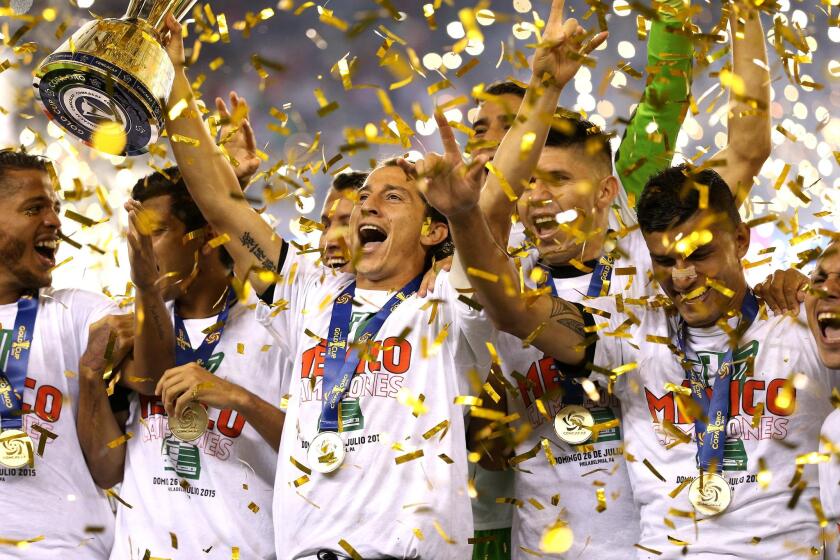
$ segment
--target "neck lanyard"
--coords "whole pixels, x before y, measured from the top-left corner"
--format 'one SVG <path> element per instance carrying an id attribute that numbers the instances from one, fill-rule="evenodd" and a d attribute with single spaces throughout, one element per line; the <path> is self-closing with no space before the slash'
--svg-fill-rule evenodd
<path id="1" fill-rule="evenodd" d="M 218 316 L 215 325 L 220 325 L 214 331 L 206 335 L 199 348 L 193 349 L 183 320 L 173 307 L 176 338 L 176 365 L 180 366 L 195 361 L 200 366 L 205 367 L 211 357 L 216 346 L 219 342 L 223 333 L 230 309 L 236 300 L 236 294 L 230 289 L 222 312 Z"/>
<path id="2" fill-rule="evenodd" d="M 17 310 L 11 348 L 6 363 L 0 372 L 0 426 L 4 430 L 9 429 L 20 430 L 22 426 L 22 418 L 21 413 L 24 387 L 38 307 L 38 295 L 34 297 L 25 296 L 17 301 Z"/>
<path id="3" fill-rule="evenodd" d="M 612 255 L 606 254 L 601 257 L 592 274 L 586 296 L 596 297 L 608 294 L 615 260 Z M 582 387 L 579 383 L 575 383 L 569 378 L 559 373 L 555 379 L 561 386 L 564 392 L 563 403 L 581 405 L 584 401 L 584 392 Z M 553 297 L 558 297 L 558 292 L 550 270 L 545 265 L 540 265 L 548 275 L 547 283 Z M 560 369 L 559 363 L 555 361 L 556 367 Z"/>
<path id="4" fill-rule="evenodd" d="M 702 414 L 708 420 L 708 424 L 699 417 L 695 419 L 695 427 L 698 467 L 705 472 L 720 472 L 723 468 L 727 424 L 729 419 L 730 407 L 730 384 L 734 367 L 733 360 L 733 351 L 730 347 L 724 355 L 717 373 L 717 380 L 714 385 L 711 398 L 706 394 L 707 387 L 701 371 L 695 371 L 694 367 L 687 368 L 686 375 L 690 382 L 693 396 L 701 408 Z M 736 331 L 740 334 L 744 333 L 755 320 L 758 310 L 758 303 L 753 293 L 748 291 L 742 303 L 739 322 Z M 685 333 L 687 326 L 680 318 L 677 328 L 677 339 L 680 350 L 685 357 L 687 345 Z"/>
<path id="5" fill-rule="evenodd" d="M 349 348 L 349 331 L 356 283 L 352 282 L 334 301 L 328 333 L 327 347 L 323 375 L 323 400 L 321 416 L 319 422 L 319 432 L 331 431 L 336 432 L 341 431 L 339 412 L 341 402 L 350 389 L 352 380 L 360 360 L 360 350 L 356 348 Z M 363 327 L 357 338 L 358 342 L 366 342 L 376 335 L 385 321 L 402 302 L 416 292 L 423 276 L 417 276 L 396 293 Z"/>

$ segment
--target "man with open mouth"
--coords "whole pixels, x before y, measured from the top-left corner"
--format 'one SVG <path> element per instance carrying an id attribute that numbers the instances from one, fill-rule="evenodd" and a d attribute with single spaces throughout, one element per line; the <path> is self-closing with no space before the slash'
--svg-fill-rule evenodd
<path id="1" fill-rule="evenodd" d="M 500 171 L 491 175 L 481 194 L 480 206 L 497 245 L 507 239 L 513 207 L 507 190 L 518 196 L 517 213 L 533 246 L 528 251 L 514 251 L 519 280 L 530 290 L 542 289 L 574 303 L 602 294 L 637 300 L 655 293 L 647 247 L 625 198 L 617 197 L 624 187 L 638 197 L 648 176 L 671 161 L 664 144 L 652 141 L 644 131 L 655 121 L 657 133 L 674 140 L 685 109 L 678 102 L 657 108 L 654 99 L 687 100 L 691 45 L 677 30 L 663 30 L 661 23 L 651 28 L 651 42 L 658 33 L 668 36 L 668 68 L 657 73 L 622 142 L 614 175 L 609 137 L 596 126 L 571 113 L 556 115 L 550 129 L 547 124 L 559 95 L 559 89 L 532 80 L 516 119 L 501 119 L 499 105 L 515 104 L 514 89 L 497 85 L 498 103 L 484 102 L 475 124 L 478 151 L 487 150 L 482 141 L 493 140 L 507 121 L 509 128 L 493 162 Z M 622 455 L 623 428 L 616 426 L 584 439 L 610 461 L 593 461 L 555 431 L 557 418 L 582 406 L 601 424 L 620 422 L 620 406 L 605 384 L 586 393 L 568 381 L 552 358 L 516 337 L 501 335 L 496 346 L 501 362 L 496 390 L 502 397 L 499 406 L 507 413 L 518 413 L 530 433 L 506 450 L 498 436 L 478 445 L 486 450 L 484 465 L 499 469 L 510 455 L 520 456 L 545 440 L 554 441 L 557 466 L 541 462 L 515 471 L 516 497 L 527 505 L 514 510 L 513 549 L 525 548 L 546 552 L 548 530 L 564 522 L 576 536 L 570 548 L 548 550 L 593 558 L 623 558 L 627 549 L 638 541 L 638 517 Z M 728 161 L 721 171 L 734 187 L 751 184 L 769 149 L 769 120 L 763 117 L 744 118 L 746 105 L 737 102 L 728 124 L 730 144 L 712 159 Z M 758 21 L 749 23 L 744 40 L 733 42 L 735 68 L 756 94 L 769 99 L 768 75 L 752 59 L 766 60 L 763 35 Z M 528 168 L 520 146 L 532 134 L 535 146 L 529 156 L 539 160 L 527 189 L 522 187 Z M 671 26 L 687 24 L 687 12 L 674 11 Z M 662 85 L 662 76 L 681 72 L 687 78 Z M 586 477 L 600 487 L 600 495 L 587 485 L 575 484 Z M 614 220 L 611 209 L 616 198 L 624 211 Z M 547 479 L 568 490 L 556 499 L 555 486 L 544 484 Z M 542 137 L 547 139 L 541 153 L 535 147 Z M 497 175 L 505 176 L 508 188 L 501 188 Z M 527 506 L 529 498 L 535 498 L 543 507 Z M 689 51 L 684 60 L 671 54 Z M 592 523 L 591 511 L 597 511 L 598 523 Z M 613 467 L 598 472 L 598 463 Z M 682 279 L 680 288 L 691 285 Z"/>
<path id="2" fill-rule="evenodd" d="M 137 389 L 140 377 L 157 379 L 163 371 L 157 361 L 161 349 L 152 343 L 147 354 L 123 359 L 132 348 L 135 319 L 130 315 L 121 315 L 118 306 L 104 295 L 76 289 L 53 289 L 51 285 L 61 233 L 60 206 L 50 175 L 50 161 L 13 150 L 0 152 L 0 384 L 0 494 L 9 513 L 3 521 L 3 537 L 18 546 L 4 546 L 3 558 L 28 558 L 107 559 L 113 540 L 113 515 L 102 491 L 120 481 L 126 449 L 123 445 L 113 445 L 126 436 L 109 403 L 107 385 L 119 371 L 125 384 Z M 145 310 L 152 311 L 154 294 L 136 293 L 137 301 L 150 303 Z"/>
<path id="3" fill-rule="evenodd" d="M 825 366 L 835 370 L 840 370 L 840 277 L 840 243 L 833 241 L 819 257 L 810 279 L 810 286 L 805 299 L 805 306 L 808 323 L 822 362 Z M 835 392 L 831 396 L 831 401 L 835 408 L 823 425 L 821 432 L 822 451 L 825 455 L 819 466 L 819 475 L 821 499 L 824 514 L 830 526 L 826 536 L 826 551 L 828 559 L 833 560 L 840 558 L 840 393 Z M 834 373 L 840 377 L 840 371 Z"/>
<path id="4" fill-rule="evenodd" d="M 485 372 L 491 362 L 485 345 L 492 327 L 479 311 L 462 300 L 456 288 L 469 289 L 464 274 L 440 274 L 436 280 L 434 301 L 425 301 L 416 296 L 423 273 L 430 267 L 436 251 L 448 241 L 447 223 L 421 196 L 412 164 L 400 159 L 383 162 L 364 180 L 349 220 L 351 262 L 356 274 L 329 273 L 297 251 L 266 224 L 241 195 L 235 173 L 201 121 L 185 73 L 180 27 L 172 20 L 169 53 L 177 68 L 170 108 L 185 99 L 189 108 L 179 117 L 167 120 L 168 133 L 201 139 L 194 147 L 173 141 L 172 148 L 190 194 L 217 233 L 231 238 L 225 246 L 233 258 L 237 277 L 247 280 L 268 305 L 260 305 L 256 311 L 280 348 L 293 359 L 288 410 L 277 463 L 274 500 L 275 547 L 278 558 L 426 558 L 461 560 L 470 556 L 471 521 L 463 404 L 471 404 L 467 373 L 472 369 Z M 472 173 L 481 174 L 481 166 L 474 166 Z"/>

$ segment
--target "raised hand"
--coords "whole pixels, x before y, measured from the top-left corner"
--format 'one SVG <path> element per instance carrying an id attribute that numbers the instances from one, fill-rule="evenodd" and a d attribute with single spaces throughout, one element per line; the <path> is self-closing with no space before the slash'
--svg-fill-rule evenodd
<path id="1" fill-rule="evenodd" d="M 447 217 L 470 211 L 479 211 L 477 207 L 484 176 L 483 170 L 490 157 L 488 153 L 477 156 L 469 165 L 465 162 L 450 126 L 444 115 L 436 110 L 435 117 L 444 147 L 444 155 L 430 153 L 415 164 L 414 168 L 419 179 L 419 188 L 429 203 Z"/>
<path id="2" fill-rule="evenodd" d="M 148 220 L 148 216 L 144 216 L 144 211 L 142 206 L 138 201 L 130 200 L 125 203 L 125 208 L 129 214 L 128 251 L 131 270 L 131 278 L 134 285 L 140 290 L 150 290 L 154 288 L 159 277 L 159 271 L 154 253 L 150 234 L 151 230 Z"/>
<path id="3" fill-rule="evenodd" d="M 249 120 L 249 108 L 246 100 L 233 91 L 229 95 L 231 111 L 222 98 L 216 98 L 216 107 L 224 123 L 221 129 L 221 143 L 234 163 L 234 170 L 241 185 L 246 185 L 259 167 L 261 161 L 257 155 L 256 137 Z"/>
<path id="4" fill-rule="evenodd" d="M 608 32 L 600 32 L 587 42 L 583 43 L 586 33 L 575 18 L 563 21 L 564 0 L 553 0 L 551 10 L 541 42 L 533 55 L 532 72 L 534 77 L 540 79 L 547 73 L 555 86 L 561 87 L 571 80 L 579 69 L 585 57 L 604 42 L 608 36 Z"/>
<path id="5" fill-rule="evenodd" d="M 163 36 L 161 41 L 172 63 L 175 68 L 183 68 L 185 64 L 184 44 L 182 34 L 182 26 L 175 18 L 172 14 L 168 14 L 165 20 L 166 31 Z"/>

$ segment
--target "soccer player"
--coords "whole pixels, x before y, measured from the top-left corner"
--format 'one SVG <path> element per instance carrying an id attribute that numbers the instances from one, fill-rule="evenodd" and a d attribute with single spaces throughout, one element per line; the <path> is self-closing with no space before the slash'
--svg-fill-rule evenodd
<path id="1" fill-rule="evenodd" d="M 528 165 L 519 156 L 519 146 L 526 133 L 535 134 L 538 139 L 546 134 L 545 119 L 532 116 L 550 111 L 560 92 L 547 91 L 529 108 L 526 104 L 500 147 L 495 162 L 502 168 L 515 169 L 507 183 L 519 198 L 518 213 L 537 247 L 519 260 L 520 277 L 531 291 L 541 286 L 574 303 L 588 296 L 615 294 L 625 298 L 640 298 L 653 291 L 649 278 L 650 265 L 644 240 L 638 229 L 609 232 L 609 209 L 621 185 L 612 172 L 608 138 L 590 123 L 571 117 L 559 118 L 548 132 L 534 181 L 528 190 L 517 189 Z M 577 452 L 569 440 L 557 443 L 558 465 L 529 461 L 516 471 L 516 496 L 527 505 L 515 510 L 514 545 L 538 550 L 542 534 L 560 518 L 576 534 L 572 551 L 585 551 L 594 558 L 616 556 L 636 542 L 633 520 L 637 518 L 621 453 L 621 428 L 613 428 L 584 439 L 606 458 L 598 461 Z M 517 412 L 528 424 L 530 437 L 519 437 L 516 455 L 526 453 L 546 438 L 557 441 L 556 423 L 582 406 L 603 425 L 620 419 L 619 403 L 603 388 L 586 393 L 566 381 L 552 358 L 514 338 L 502 335 L 497 347 L 506 379 L 497 390 L 506 386 L 517 389 L 503 398 L 509 412 Z M 503 239 L 509 227 L 511 204 L 492 176 L 481 195 L 481 206 L 496 240 Z M 756 21 L 747 31 L 746 39 L 734 44 L 736 68 L 741 69 L 749 54 L 764 53 L 761 27 Z M 755 122 L 732 117 L 730 137 L 735 146 L 742 147 Z M 755 94 L 768 97 L 769 79 L 766 73 L 743 70 Z M 543 483 L 547 476 L 558 477 L 558 485 L 571 489 L 559 496 Z M 742 165 L 733 161 L 726 173 L 739 179 Z M 644 118 L 652 110 L 643 102 L 635 118 Z M 529 497 L 556 507 L 529 507 Z M 761 166 L 756 155 L 747 173 L 757 173 Z M 572 214 L 568 223 L 558 224 L 555 217 Z M 763 134 L 757 134 L 755 148 L 761 150 Z M 589 521 L 592 511 L 599 511 L 596 524 Z M 611 467 L 605 471 L 594 471 L 599 463 Z M 625 137 L 621 150 L 626 156 L 625 144 L 632 145 Z M 762 129 L 769 139 L 768 120 Z M 573 483 L 591 480 L 593 486 Z M 488 466 L 499 466 L 497 461 L 487 461 Z M 635 171 L 627 182 L 635 184 Z M 595 486 L 605 491 L 596 494 Z"/>
<path id="2" fill-rule="evenodd" d="M 805 299 L 807 321 L 819 352 L 820 359 L 826 367 L 840 371 L 840 301 L 840 285 L 837 278 L 840 273 L 840 243 L 833 241 L 818 259 L 816 267 L 811 276 L 810 286 Z M 827 460 L 819 464 L 820 501 L 825 515 L 830 523 L 826 538 L 826 548 L 827 558 L 831 560 L 840 559 L 840 408 L 838 404 L 839 397 L 836 391 L 831 397 L 834 409 L 823 424 L 821 435 L 822 447 L 821 451 L 827 455 Z M 840 375 L 836 370 L 834 375 Z"/>
<path id="3" fill-rule="evenodd" d="M 128 204 L 133 233 L 148 255 L 147 260 L 156 271 L 152 279 L 169 305 L 162 317 L 146 317 L 144 321 L 160 321 L 173 354 L 171 366 L 151 391 L 133 395 L 127 429 L 135 435 L 127 443 L 127 456 L 111 559 L 141 557 L 148 551 L 153 557 L 180 558 L 229 558 L 235 549 L 244 557 L 274 558 L 272 519 L 272 486 L 284 415 L 278 407 L 289 381 L 283 377 L 289 365 L 270 336 L 257 322 L 253 310 L 256 300 L 240 301 L 231 285 L 231 260 L 223 246 L 215 246 L 212 240 L 217 237 L 191 198 L 177 168 L 169 168 L 138 181 Z M 179 421 L 184 415 L 198 417 L 186 433 Z"/>
<path id="4" fill-rule="evenodd" d="M 634 497 L 641 511 L 640 558 L 680 558 L 682 546 L 699 557 L 740 557 L 789 558 L 793 551 L 820 547 L 819 527 L 809 501 L 819 493 L 814 471 L 796 468 L 796 457 L 817 450 L 819 425 L 831 409 L 826 396 L 838 380 L 817 359 L 812 337 L 787 314 L 768 319 L 747 287 L 740 261 L 749 246 L 749 231 L 740 219 L 734 197 L 728 185 L 712 170 L 693 173 L 684 165 L 652 176 L 638 204 L 639 223 L 651 254 L 656 278 L 668 298 L 666 302 L 632 302 L 610 297 L 592 298 L 580 306 L 542 293 L 526 300 L 506 295 L 506 286 L 516 286 L 514 273 L 502 252 L 468 250 L 489 243 L 489 230 L 474 212 L 478 189 L 454 191 L 445 199 L 427 195 L 448 217 L 463 264 L 500 276 L 496 283 L 484 276 L 471 278 L 485 309 L 502 327 L 523 338 L 532 333 L 533 344 L 565 365 L 572 383 L 585 368 L 602 375 L 621 402 L 626 453 Z M 599 428 L 583 415 L 567 429 Z M 708 206 L 700 207 L 700 190 L 708 194 Z M 662 307 L 662 303 L 671 305 L 676 314 Z"/>
<path id="5" fill-rule="evenodd" d="M 51 287 L 55 258 L 61 234 L 60 205 L 50 177 L 48 160 L 11 150 L 0 153 L 0 263 L 0 418 L 0 494 L 9 513 L 4 520 L 2 534 L 18 546 L 4 546 L 3 558 L 39 558 L 96 559 L 107 558 L 113 540 L 113 515 L 100 488 L 109 489 L 121 479 L 126 448 L 119 441 L 124 434 L 111 409 L 104 377 L 119 368 L 128 386 L 141 387 L 140 376 L 154 379 L 163 372 L 155 357 L 162 353 L 153 343 L 143 355 L 122 360 L 132 348 L 134 320 L 130 315 L 121 315 L 117 305 L 101 294 L 75 289 L 56 290 Z M 137 298 L 142 301 L 150 299 L 138 289 Z"/>
<path id="6" fill-rule="evenodd" d="M 617 174 L 613 174 L 609 138 L 591 123 L 571 115 L 554 123 L 548 134 L 538 165 L 537 179 L 525 190 L 514 184 L 513 191 L 519 195 L 519 215 L 533 246 L 523 265 L 523 277 L 530 283 L 529 274 L 538 262 L 552 272 L 551 282 L 567 297 L 577 300 L 594 284 L 592 271 L 606 252 L 602 238 L 606 230 L 632 226 L 637 221 L 624 190 L 637 197 L 651 171 L 669 165 L 676 137 L 686 112 L 690 90 L 692 49 L 686 6 L 682 0 L 661 1 L 659 17 L 652 22 L 648 40 L 648 81 L 639 105 L 626 128 L 616 163 Z M 476 546 L 475 559 L 508 557 L 498 551 L 500 540 L 510 546 L 510 526 L 515 515 L 516 535 L 512 548 L 538 549 L 541 534 L 558 519 L 555 508 L 525 506 L 513 509 L 509 504 L 495 504 L 497 498 L 513 496 L 513 474 L 520 478 L 515 496 L 526 504 L 531 496 L 548 503 L 554 493 L 541 481 L 557 472 L 570 469 L 562 466 L 547 472 L 501 470 L 491 473 L 478 466 L 474 477 L 478 498 L 474 503 L 476 538 L 490 541 Z M 553 428 L 536 412 L 535 395 L 557 394 L 558 380 L 551 378 L 551 360 L 535 349 L 523 349 L 519 339 L 503 335 L 498 350 L 510 383 L 519 384 L 510 374 L 518 371 L 530 379 L 531 389 L 523 388 L 512 407 L 536 429 L 518 447 L 523 452 L 533 447 L 545 433 L 553 434 Z M 475 134 L 471 143 L 474 154 L 492 153 L 514 123 L 513 116 L 520 112 L 520 123 L 530 116 L 521 106 L 527 90 L 512 81 L 493 84 L 484 91 L 473 126 Z M 610 534 L 614 552 L 622 549 L 623 541 L 635 542 L 637 515 L 631 500 L 625 469 L 619 464 L 609 477 L 610 495 L 621 498 L 597 519 L 605 532 L 618 525 L 626 529 Z M 498 221 L 500 237 L 509 230 L 511 206 L 505 193 L 492 188 L 485 190 L 482 209 Z M 645 294 L 649 289 L 646 273 L 651 268 L 636 261 L 636 274 L 610 277 L 614 292 Z M 588 523 L 588 512 L 597 505 L 594 493 L 583 487 L 587 499 L 566 493 L 557 509 L 586 511 L 580 519 Z M 641 236 L 625 232 L 612 234 L 611 245 L 618 238 L 623 255 L 646 253 Z M 581 216 L 559 229 L 555 215 L 577 209 L 595 218 L 584 221 Z M 549 118 L 554 110 L 549 104 L 556 99 L 553 88 L 539 104 L 547 111 L 541 118 Z M 605 557 L 602 549 L 580 538 L 579 543 L 594 557 Z M 620 430 L 611 432 L 612 448 L 620 447 Z M 506 243 L 517 246 L 522 240 L 518 229 Z M 540 90 L 539 75 L 529 85 L 533 93 Z M 610 408 L 601 407 L 601 411 L 618 415 L 617 402 Z M 507 398 L 503 391 L 499 407 L 504 410 Z M 578 482 L 581 473 L 570 473 L 572 481 Z M 549 364 L 540 382 L 541 364 Z M 561 405 L 561 398 L 551 398 L 555 407 Z M 536 104 L 533 94 L 525 103 Z M 576 268 L 570 261 L 584 261 Z M 610 292 L 610 280 L 606 281 L 606 291 Z M 566 487 L 564 477 L 556 481 Z M 612 215 L 617 200 L 617 217 Z M 491 460 L 492 467 L 502 466 Z M 653 125 L 655 133 L 646 132 Z"/>
<path id="7" fill-rule="evenodd" d="M 467 485 L 464 412 L 457 397 L 469 394 L 468 370 L 484 371 L 490 365 L 486 349 L 488 322 L 473 307 L 459 300 L 458 287 L 468 288 L 466 278 L 441 273 L 436 280 L 434 303 L 416 298 L 421 276 L 448 240 L 447 224 L 421 197 L 407 161 L 386 161 L 368 175 L 350 219 L 350 248 L 356 276 L 342 273 L 330 274 L 293 251 L 236 193 L 238 186 L 233 171 L 199 119 L 184 71 L 180 27 L 170 18 L 170 55 L 178 68 L 171 103 L 187 98 L 188 110 L 167 122 L 168 132 L 200 139 L 196 147 L 173 142 L 173 150 L 192 197 L 217 233 L 230 236 L 229 249 L 239 278 L 252 278 L 253 288 L 273 305 L 259 307 L 260 315 L 294 365 L 285 430 L 281 441 L 275 485 L 274 529 L 277 555 L 284 558 L 339 558 L 354 553 L 366 558 L 434 558 L 459 560 L 470 557 L 472 526 Z M 262 275 L 247 274 L 255 268 L 276 273 L 279 278 L 272 288 Z M 480 164 L 471 172 L 481 174 Z"/>

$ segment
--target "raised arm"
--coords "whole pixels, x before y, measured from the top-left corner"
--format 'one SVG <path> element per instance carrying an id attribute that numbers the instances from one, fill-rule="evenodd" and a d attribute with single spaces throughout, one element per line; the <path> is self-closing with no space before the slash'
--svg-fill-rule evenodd
<path id="1" fill-rule="evenodd" d="M 546 140 L 562 89 L 574 77 L 584 57 L 606 40 L 607 32 L 600 33 L 586 44 L 579 44 L 585 33 L 575 19 L 563 20 L 564 0 L 553 0 L 542 43 L 535 51 L 532 66 L 532 75 L 525 96 L 514 121 L 497 149 L 493 162 L 495 172 L 490 173 L 481 194 L 480 207 L 485 216 L 494 239 L 501 243 L 507 243 L 511 225 L 510 217 L 513 212 L 517 198 L 521 196 L 530 180 Z M 523 141 L 527 138 L 532 147 L 523 151 Z"/>
<path id="2" fill-rule="evenodd" d="M 441 158 L 433 160 L 432 164 L 418 164 L 417 170 L 421 178 L 420 187 L 430 204 L 446 215 L 456 248 L 456 261 L 465 270 L 478 299 L 497 327 L 520 338 L 530 338 L 535 346 L 564 363 L 577 365 L 584 360 L 585 354 L 582 345 L 585 337 L 583 316 L 575 305 L 543 293 L 535 297 L 520 294 L 518 279 L 511 260 L 495 241 L 479 206 L 481 174 L 464 164 L 450 126 L 439 114 L 437 118 L 446 154 Z"/>
<path id="3" fill-rule="evenodd" d="M 746 199 L 756 177 L 771 151 L 770 79 L 764 34 L 758 11 L 747 8 L 738 3 L 733 3 L 730 15 L 730 32 L 733 54 L 733 65 L 730 89 L 730 100 L 727 124 L 728 145 L 713 157 L 713 161 L 726 162 L 716 169 L 730 187 L 739 205 Z M 743 22 L 743 27 L 738 24 L 739 17 Z"/>
<path id="4" fill-rule="evenodd" d="M 626 193 L 638 199 L 648 178 L 655 173 L 670 166 L 678 133 L 687 112 L 691 84 L 693 47 L 692 47 L 688 5 L 682 0 L 659 0 L 658 18 L 652 21 L 647 43 L 647 81 L 641 100 L 626 129 L 616 156 L 616 170 Z M 654 122 L 656 126 L 655 132 L 649 133 L 648 128 Z"/>
<path id="5" fill-rule="evenodd" d="M 128 240 L 132 282 L 135 286 L 134 347 L 132 356 L 127 359 L 122 368 L 121 381 L 122 385 L 140 393 L 148 395 L 153 394 L 156 384 L 165 371 L 175 364 L 175 339 L 172 326 L 158 282 L 160 273 L 154 254 L 150 233 L 141 221 L 142 205 L 135 201 L 128 201 L 125 206 L 129 214 L 129 227 Z"/>
<path id="6" fill-rule="evenodd" d="M 201 210 L 206 220 L 221 234 L 226 234 L 231 238 L 225 247 L 234 259 L 236 275 L 242 279 L 248 278 L 258 293 L 262 293 L 269 284 L 250 273 L 255 270 L 266 270 L 274 272 L 282 249 L 283 241 L 249 204 L 243 195 L 235 170 L 213 138 L 202 120 L 186 73 L 181 25 L 171 16 L 167 20 L 167 27 L 170 33 L 167 45 L 167 51 L 176 69 L 174 85 L 166 107 L 166 126 L 173 152 L 181 173 L 192 197 Z"/>

